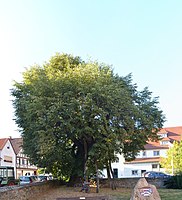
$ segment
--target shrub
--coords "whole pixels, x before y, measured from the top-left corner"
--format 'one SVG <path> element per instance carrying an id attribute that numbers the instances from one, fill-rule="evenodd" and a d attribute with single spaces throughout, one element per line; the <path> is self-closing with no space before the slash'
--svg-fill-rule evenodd
<path id="1" fill-rule="evenodd" d="M 166 188 L 177 189 L 182 189 L 182 174 L 177 175 L 173 176 L 168 179 L 164 181 L 164 186 L 166 186 Z"/>

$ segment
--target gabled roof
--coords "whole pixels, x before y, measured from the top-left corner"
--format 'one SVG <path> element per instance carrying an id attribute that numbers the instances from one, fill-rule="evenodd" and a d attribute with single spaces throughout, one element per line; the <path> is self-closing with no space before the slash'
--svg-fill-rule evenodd
<path id="1" fill-rule="evenodd" d="M 16 155 L 19 153 L 22 148 L 23 143 L 23 139 L 21 138 L 11 138 L 10 140 Z"/>
<path id="2" fill-rule="evenodd" d="M 161 145 L 159 141 L 155 142 L 149 142 L 144 146 L 145 150 L 159 149 L 169 149 L 169 146 L 167 145 Z"/>
<path id="3" fill-rule="evenodd" d="M 164 138 L 162 138 L 161 141 L 171 141 L 170 138 L 166 137 Z"/>
<path id="4" fill-rule="evenodd" d="M 166 128 L 161 129 L 158 133 L 159 134 L 166 134 L 168 132 L 164 129 Z"/>
<path id="5" fill-rule="evenodd" d="M 151 163 L 155 162 L 159 162 L 160 161 L 160 157 L 153 157 L 149 158 L 137 158 L 134 160 L 129 162 L 125 162 L 125 164 L 141 163 L 150 163 L 151 161 Z"/>
<path id="6" fill-rule="evenodd" d="M 181 141 L 182 137 L 182 126 L 177 126 L 179 127 L 173 127 L 163 128 L 166 130 L 168 137 L 172 142 L 175 141 Z"/>
<path id="7" fill-rule="evenodd" d="M 1 138 L 0 141 L 0 150 L 2 150 L 5 145 L 9 139 L 10 138 Z"/>
<path id="8" fill-rule="evenodd" d="M 162 139 L 162 141 L 171 141 L 169 142 L 173 143 L 173 141 L 181 141 L 182 137 L 182 126 L 177 126 L 179 127 L 172 127 L 162 128 L 159 132 L 159 134 L 163 133 L 167 134 L 167 137 Z M 167 149 L 170 147 L 167 145 L 162 145 L 161 146 L 160 141 L 152 142 L 153 141 L 148 141 L 148 143 L 143 147 L 147 150 L 156 149 Z"/>

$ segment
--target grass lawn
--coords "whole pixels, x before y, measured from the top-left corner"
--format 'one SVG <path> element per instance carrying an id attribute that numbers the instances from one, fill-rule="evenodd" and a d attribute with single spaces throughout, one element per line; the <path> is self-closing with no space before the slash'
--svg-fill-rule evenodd
<path id="1" fill-rule="evenodd" d="M 182 188 L 181 190 L 179 189 L 160 189 L 158 190 L 160 195 L 160 196 L 162 200 L 182 200 Z"/>
<path id="2" fill-rule="evenodd" d="M 62 187 L 57 187 L 49 191 L 45 192 L 45 194 L 39 194 L 41 195 L 37 198 L 34 199 L 45 200 L 49 199 L 50 200 L 54 200 L 59 197 L 65 198 L 66 197 L 78 197 L 83 196 L 87 197 L 102 196 L 110 196 L 110 199 L 115 200 L 130 200 L 130 198 L 132 193 L 132 189 L 122 188 L 118 188 L 115 190 L 113 190 L 109 188 L 100 188 L 99 194 L 97 193 L 96 192 L 95 188 L 91 188 L 93 189 L 89 192 L 91 193 L 83 193 L 79 191 L 75 191 L 75 189 L 71 187 L 70 187 L 60 186 Z M 158 191 L 162 200 L 182 200 L 182 188 L 181 190 L 173 189 L 159 189 Z"/>
<path id="3" fill-rule="evenodd" d="M 101 189 L 100 193 L 106 194 L 112 196 L 113 198 L 111 199 L 116 200 L 130 200 L 131 195 L 132 191 L 131 189 L 118 188 L 117 190 L 105 189 L 103 190 Z M 172 189 L 159 189 L 158 191 L 162 200 L 182 200 L 182 190 Z"/>

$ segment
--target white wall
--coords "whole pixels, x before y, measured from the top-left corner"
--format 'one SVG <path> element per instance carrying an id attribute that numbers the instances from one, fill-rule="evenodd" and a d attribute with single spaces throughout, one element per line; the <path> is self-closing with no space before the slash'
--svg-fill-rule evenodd
<path id="1" fill-rule="evenodd" d="M 157 157 L 161 156 L 159 157 L 165 157 L 168 155 L 166 153 L 168 149 L 155 149 L 151 150 L 145 150 L 146 154 L 144 157 L 143 154 L 144 151 L 140 151 L 136 158 L 144 158 L 151 157 L 149 158 L 153 157 Z M 153 152 L 155 151 L 159 151 L 160 152 L 159 155 L 160 156 L 158 156 L 154 156 Z"/>
<path id="2" fill-rule="evenodd" d="M 159 168 L 159 163 L 157 162 L 151 162 L 149 163 L 137 163 L 129 164 L 125 164 L 124 169 L 124 173 L 125 177 L 141 177 L 142 175 L 142 170 L 149 171 L 164 171 L 164 169 L 163 168 Z M 157 168 L 152 168 L 153 163 L 154 164 L 157 164 Z M 138 171 L 137 172 L 137 174 L 133 175 L 132 172 L 134 170 Z"/>
<path id="3" fill-rule="evenodd" d="M 11 144 L 9 140 L 7 142 L 1 151 L 1 158 L 2 158 L 0 162 L 0 165 L 3 166 L 7 166 L 14 167 L 14 168 L 16 172 L 16 158 L 15 153 Z M 6 157 L 10 158 L 12 161 L 13 162 L 7 162 L 3 160 L 7 158 Z"/>
<path id="4" fill-rule="evenodd" d="M 112 169 L 118 169 L 118 178 L 125 176 L 124 175 L 124 164 L 125 160 L 122 154 L 120 155 L 121 154 L 117 154 L 118 159 L 119 158 L 118 162 L 116 162 L 112 163 Z M 102 173 L 104 174 L 104 178 L 107 178 L 107 172 L 105 168 Z"/>
<path id="5" fill-rule="evenodd" d="M 164 169 L 160 168 L 159 167 L 159 163 L 157 162 L 153 162 L 147 163 L 149 162 L 143 163 L 135 163 L 125 164 L 125 160 L 123 156 L 123 155 L 118 154 L 119 162 L 112 163 L 112 169 L 118 169 L 118 178 L 131 177 L 141 177 L 142 175 L 142 170 L 151 171 L 164 171 Z M 135 158 L 149 158 L 162 157 L 166 157 L 167 155 L 167 149 L 155 149 L 151 150 L 145 150 L 147 155 L 143 156 L 143 151 L 140 151 L 137 157 Z M 107 172 L 105 168 L 103 171 L 103 173 L 105 178 L 107 178 Z M 159 156 L 154 156 L 153 151 L 159 151 Z M 154 164 L 157 164 L 157 168 L 152 168 L 153 163 Z M 133 175 L 132 172 L 134 170 L 138 171 L 137 172 L 137 174 Z"/>

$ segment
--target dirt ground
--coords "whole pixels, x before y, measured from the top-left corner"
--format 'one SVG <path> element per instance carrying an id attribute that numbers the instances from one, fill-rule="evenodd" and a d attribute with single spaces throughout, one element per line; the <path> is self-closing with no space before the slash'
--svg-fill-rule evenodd
<path id="1" fill-rule="evenodd" d="M 44 200 L 56 200 L 58 198 L 78 197 L 91 197 L 104 196 L 108 196 L 110 200 L 111 194 L 114 195 L 118 196 L 120 194 L 124 195 L 122 194 L 125 193 L 128 197 L 128 193 L 129 195 L 131 191 L 130 189 L 125 189 L 123 192 L 123 189 L 118 189 L 114 191 L 110 190 L 112 189 L 101 188 L 99 192 L 100 193 L 96 193 L 96 189 L 95 188 L 91 188 L 91 191 L 88 193 L 77 191 L 73 188 L 72 187 L 68 187 L 62 186 L 63 187 L 59 187 L 46 192 L 42 194 L 33 199 Z"/>

